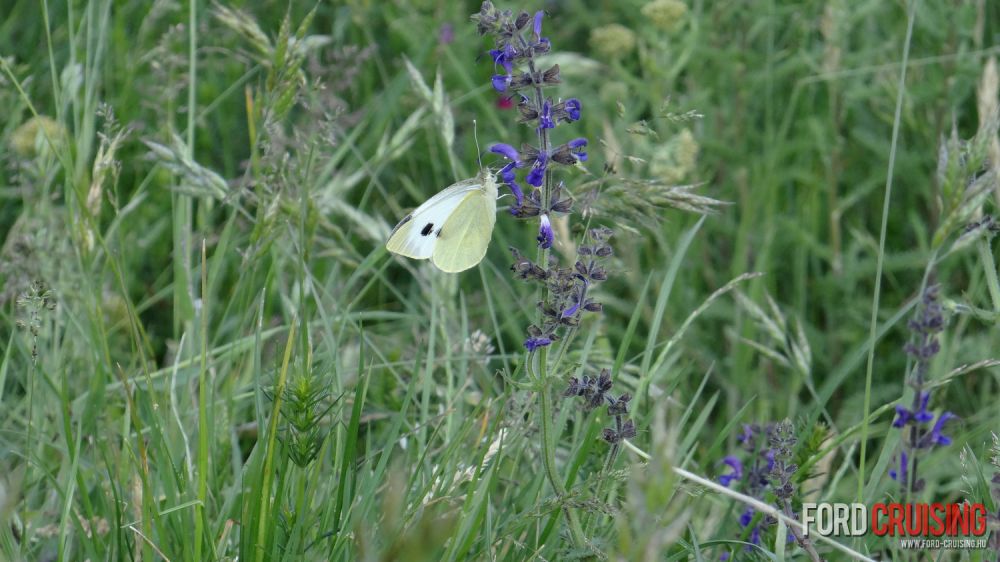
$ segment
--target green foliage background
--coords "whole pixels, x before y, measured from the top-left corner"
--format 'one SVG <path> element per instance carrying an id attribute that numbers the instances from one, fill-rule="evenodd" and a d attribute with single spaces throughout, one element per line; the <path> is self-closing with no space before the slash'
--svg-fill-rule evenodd
<path id="1" fill-rule="evenodd" d="M 538 296 L 509 275 L 509 246 L 531 249 L 534 229 L 500 211 L 492 248 L 480 267 L 452 277 L 385 253 L 383 243 L 393 222 L 439 189 L 493 162 L 486 145 L 532 139 L 489 86 L 492 65 L 469 17 L 479 6 L 469 2 L 231 2 L 10 0 L 0 23 L 0 159 L 0 234 L 0 558 L 12 560 L 529 559 L 604 556 L 618 560 L 716 558 L 728 548 L 744 557 L 805 558 L 795 546 L 742 551 L 738 501 L 677 480 L 672 465 L 715 480 L 742 424 L 791 419 L 799 432 L 800 456 L 819 476 L 801 490 L 826 501 L 881 501 L 899 494 L 886 475 L 900 436 L 890 427 L 893 402 L 905 396 L 907 320 L 931 265 L 950 317 L 931 376 L 940 383 L 932 408 L 958 413 L 951 447 L 934 449 L 923 463 L 924 500 L 988 502 L 992 434 L 999 420 L 996 366 L 958 367 L 998 357 L 995 241 L 960 237 L 966 225 L 996 211 L 996 71 L 1000 9 L 989 1 L 916 2 L 905 83 L 899 82 L 909 14 L 903 1 L 689 2 L 674 22 L 656 20 L 642 2 L 554 1 L 503 8 L 547 11 L 545 25 L 564 75 L 556 95 L 581 99 L 584 119 L 555 133 L 590 138 L 590 174 L 654 178 L 730 203 L 704 218 L 624 188 L 601 200 L 595 220 L 616 230 L 611 278 L 598 292 L 605 313 L 588 318 L 545 389 L 531 388 L 523 376 L 521 344 Z M 559 499 L 543 475 L 535 392 L 560 393 L 568 376 L 591 375 L 612 367 L 618 390 L 634 393 L 635 445 L 652 459 L 627 450 L 603 473 L 608 448 L 598 437 L 607 415 L 557 400 L 558 462 L 571 492 Z M 564 530 L 560 507 L 580 512 L 589 543 L 573 547 Z M 895 155 L 884 252 L 878 246 L 891 154 Z M 856 551 L 905 556 L 875 538 L 849 544 Z M 879 263 L 882 271 L 875 346 L 868 337 Z M 864 412 L 868 352 L 872 358 L 869 419 Z M 563 177 L 570 191 L 587 177 L 572 171 Z M 866 464 L 859 470 L 862 434 L 868 436 Z M 986 561 L 983 550 L 955 556 Z"/>

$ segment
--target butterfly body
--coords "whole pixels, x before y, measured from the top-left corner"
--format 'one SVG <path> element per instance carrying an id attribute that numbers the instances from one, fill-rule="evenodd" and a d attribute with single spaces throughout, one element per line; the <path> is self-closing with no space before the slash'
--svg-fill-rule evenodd
<path id="1" fill-rule="evenodd" d="M 495 223 L 496 203 L 498 194 L 497 185 L 491 172 L 483 170 L 477 177 L 459 182 L 444 189 L 401 220 L 391 232 L 386 247 L 390 252 L 415 259 L 429 259 L 440 269 L 446 272 L 458 272 L 472 267 L 479 263 L 485 256 Z"/>

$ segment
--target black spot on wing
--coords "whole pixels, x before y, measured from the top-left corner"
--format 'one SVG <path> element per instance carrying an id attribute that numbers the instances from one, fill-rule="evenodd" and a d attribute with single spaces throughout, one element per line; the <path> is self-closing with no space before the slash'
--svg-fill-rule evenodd
<path id="1" fill-rule="evenodd" d="M 422 236 L 427 236 L 432 232 L 433 228 L 433 223 L 427 223 L 420 232 Z"/>
<path id="2" fill-rule="evenodd" d="M 436 235 L 439 239 L 441 237 L 442 233 L 442 229 L 439 228 L 436 233 Z"/>

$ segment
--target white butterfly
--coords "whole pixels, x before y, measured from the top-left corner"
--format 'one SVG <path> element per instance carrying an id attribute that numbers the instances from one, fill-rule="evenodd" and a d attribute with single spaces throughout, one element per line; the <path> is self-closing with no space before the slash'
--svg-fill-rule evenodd
<path id="1" fill-rule="evenodd" d="M 386 247 L 390 252 L 415 259 L 430 259 L 434 265 L 446 272 L 459 272 L 477 265 L 485 256 L 495 223 L 496 203 L 498 191 L 492 172 L 484 170 L 475 178 L 461 181 L 446 188 L 425 202 L 399 222 L 390 234 Z"/>

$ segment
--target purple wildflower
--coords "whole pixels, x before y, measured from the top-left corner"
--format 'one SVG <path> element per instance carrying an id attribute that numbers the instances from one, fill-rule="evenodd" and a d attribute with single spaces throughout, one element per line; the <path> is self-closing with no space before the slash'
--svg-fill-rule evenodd
<path id="1" fill-rule="evenodd" d="M 492 85 L 495 90 L 499 92 L 504 92 L 511 83 L 512 77 L 508 74 L 499 74 L 492 76 Z"/>
<path id="2" fill-rule="evenodd" d="M 516 148 L 508 144 L 502 143 L 496 143 L 490 146 L 489 151 L 502 155 L 514 163 L 517 163 L 519 158 L 519 153 Z"/>
<path id="3" fill-rule="evenodd" d="M 573 153 L 579 161 L 587 161 L 587 153 L 582 149 L 587 146 L 588 142 L 586 138 L 577 138 L 567 143 L 567 146 Z"/>
<path id="4" fill-rule="evenodd" d="M 579 100 L 575 98 L 570 98 L 564 102 L 564 108 L 569 121 L 576 121 L 580 119 L 582 106 Z"/>
<path id="5" fill-rule="evenodd" d="M 539 247 L 545 249 L 551 248 L 554 240 L 554 234 L 549 219 L 548 214 L 542 214 L 540 217 L 540 224 L 537 239 Z"/>
<path id="6" fill-rule="evenodd" d="M 903 427 L 912 421 L 918 423 L 927 423 L 935 417 L 927 409 L 930 396 L 930 392 L 926 392 L 919 393 L 918 406 L 917 411 L 914 412 L 904 406 L 898 405 L 896 407 L 897 416 L 892 425 L 898 428 Z"/>
<path id="7" fill-rule="evenodd" d="M 736 457 L 731 455 L 723 458 L 723 463 L 732 469 L 732 472 L 723 475 L 719 477 L 719 482 L 724 486 L 728 487 L 732 481 L 741 479 L 743 475 L 743 469 L 742 462 Z"/>
<path id="8" fill-rule="evenodd" d="M 526 177 L 525 181 L 532 186 L 539 187 L 542 185 L 547 167 L 548 161 L 548 155 L 543 151 L 538 151 L 536 158 L 531 170 Z"/>
<path id="9" fill-rule="evenodd" d="M 952 419 L 958 418 L 957 416 L 947 411 L 940 414 L 937 421 L 934 425 L 929 436 L 930 443 L 934 445 L 945 446 L 952 444 L 952 439 L 942 433 L 945 424 Z"/>
<path id="10" fill-rule="evenodd" d="M 547 337 L 530 337 L 524 341 L 524 346 L 528 352 L 533 352 L 539 348 L 547 346 L 551 344 L 552 340 Z"/>
<path id="11" fill-rule="evenodd" d="M 543 104 L 542 110 L 538 116 L 539 124 L 539 128 L 544 129 L 550 129 L 555 128 L 556 124 L 552 116 L 552 107 L 550 102 L 547 99 Z"/>

